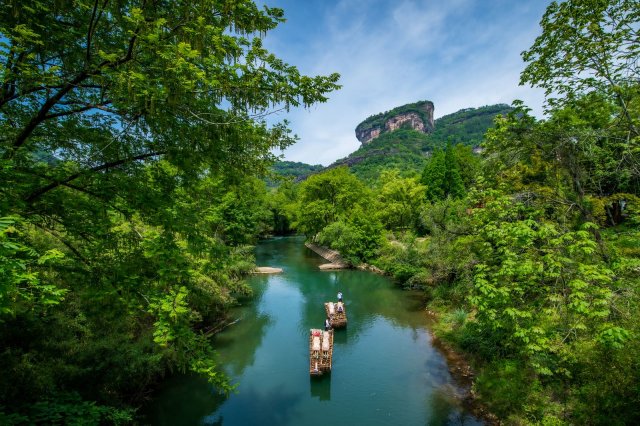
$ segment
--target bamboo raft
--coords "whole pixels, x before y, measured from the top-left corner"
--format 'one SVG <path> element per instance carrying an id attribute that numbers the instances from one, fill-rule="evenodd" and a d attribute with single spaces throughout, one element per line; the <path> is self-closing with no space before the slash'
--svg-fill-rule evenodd
<path id="1" fill-rule="evenodd" d="M 326 314 L 329 319 L 332 328 L 343 328 L 347 326 L 347 322 L 346 307 L 343 302 L 332 303 L 334 302 L 325 302 L 325 308 Z M 342 309 L 340 312 L 339 306 L 342 305 Z"/>
<path id="2" fill-rule="evenodd" d="M 331 371 L 333 346 L 333 330 L 325 331 L 324 332 L 318 329 L 311 329 L 309 336 L 310 366 L 310 376 L 318 376 Z"/>

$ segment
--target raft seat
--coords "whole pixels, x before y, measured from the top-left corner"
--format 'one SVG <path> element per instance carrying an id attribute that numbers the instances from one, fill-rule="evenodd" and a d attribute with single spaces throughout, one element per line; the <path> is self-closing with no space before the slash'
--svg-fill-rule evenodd
<path id="1" fill-rule="evenodd" d="M 330 316 L 334 315 L 335 313 L 335 307 L 333 303 L 332 302 L 328 302 L 327 304 L 328 308 L 328 312 Z"/>
<path id="2" fill-rule="evenodd" d="M 328 358 L 330 353 L 330 333 L 326 330 L 324 333 L 323 331 L 322 348 L 323 358 Z"/>
<path id="3" fill-rule="evenodd" d="M 318 329 L 313 329 L 311 330 L 312 338 L 312 357 L 316 359 L 320 358 L 321 344 L 321 331 Z"/>

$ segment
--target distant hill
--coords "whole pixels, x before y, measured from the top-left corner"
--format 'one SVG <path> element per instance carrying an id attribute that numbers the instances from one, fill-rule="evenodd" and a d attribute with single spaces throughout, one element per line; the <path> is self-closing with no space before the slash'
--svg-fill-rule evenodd
<path id="1" fill-rule="evenodd" d="M 440 118 L 435 121 L 435 129 L 431 135 L 431 138 L 439 143 L 445 143 L 449 141 L 454 144 L 461 144 L 476 147 L 482 142 L 484 135 L 489 128 L 493 126 L 493 120 L 498 115 L 504 115 L 511 111 L 513 108 L 506 104 L 497 104 L 478 108 L 466 108 Z"/>
<path id="2" fill-rule="evenodd" d="M 286 177 L 284 178 L 291 177 L 297 181 L 302 179 L 309 175 L 324 169 L 324 166 L 320 165 L 311 165 L 300 162 L 282 161 L 278 161 L 270 168 L 277 176 Z M 266 182 L 270 186 L 277 185 L 271 179 Z"/>
<path id="3" fill-rule="evenodd" d="M 382 170 L 392 168 L 397 168 L 406 176 L 421 172 L 431 151 L 439 147 L 445 147 L 448 142 L 476 147 L 480 144 L 487 129 L 493 126 L 493 118 L 499 114 L 505 114 L 510 111 L 511 107 L 505 104 L 500 104 L 476 108 L 469 108 L 447 115 L 435 120 L 433 130 L 430 134 L 404 127 L 397 130 L 382 133 L 369 141 L 347 157 L 339 160 L 328 167 L 335 167 L 341 165 L 348 165 L 353 173 L 363 180 L 371 182 L 377 178 Z"/>

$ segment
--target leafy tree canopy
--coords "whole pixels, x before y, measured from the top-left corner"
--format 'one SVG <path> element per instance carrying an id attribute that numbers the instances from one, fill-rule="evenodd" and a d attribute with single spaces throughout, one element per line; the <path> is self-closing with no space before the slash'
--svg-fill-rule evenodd
<path id="1" fill-rule="evenodd" d="M 639 136 L 637 106 L 635 117 L 630 110 L 629 99 L 637 91 L 640 80 L 640 70 L 637 64 L 637 59 L 640 52 L 639 37 L 640 3 L 636 0 L 569 0 L 562 2 L 552 2 L 541 21 L 542 33 L 535 41 L 532 47 L 522 54 L 527 66 L 521 75 L 521 84 L 527 83 L 544 88 L 550 104 L 571 102 L 579 95 L 595 90 L 613 97 L 623 110 L 623 117 L 635 136 Z M 552 99 L 552 95 L 561 97 Z"/>
<path id="2" fill-rule="evenodd" d="M 234 303 L 234 296 L 248 291 L 241 279 L 253 266 L 246 245 L 263 232 L 270 213 L 265 207 L 264 186 L 252 176 L 265 172 L 273 157 L 269 150 L 293 143 L 285 122 L 268 127 L 263 118 L 274 110 L 325 101 L 329 92 L 338 88 L 338 75 L 307 76 L 264 49 L 261 37 L 284 20 L 282 9 L 261 7 L 248 0 L 155 1 L 36 0 L 28 2 L 0 1 L 0 218 L 0 318 L 7 326 L 0 331 L 1 361 L 8 371 L 0 379 L 0 398 L 12 411 L 35 412 L 39 399 L 60 396 L 68 389 L 78 390 L 79 398 L 115 406 L 131 402 L 166 369 L 190 370 L 203 375 L 227 392 L 230 386 L 216 367 L 208 336 L 214 323 L 224 318 L 226 307 Z M 68 412 L 73 413 L 74 405 L 60 403 Z"/>

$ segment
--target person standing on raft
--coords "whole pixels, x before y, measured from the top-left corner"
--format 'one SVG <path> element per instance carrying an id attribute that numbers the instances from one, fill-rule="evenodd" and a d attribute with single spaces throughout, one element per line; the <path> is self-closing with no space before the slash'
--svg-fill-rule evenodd
<path id="1" fill-rule="evenodd" d="M 339 291 L 337 295 L 338 301 L 341 302 L 343 301 L 343 295 L 341 291 Z"/>

